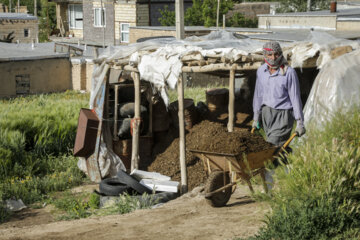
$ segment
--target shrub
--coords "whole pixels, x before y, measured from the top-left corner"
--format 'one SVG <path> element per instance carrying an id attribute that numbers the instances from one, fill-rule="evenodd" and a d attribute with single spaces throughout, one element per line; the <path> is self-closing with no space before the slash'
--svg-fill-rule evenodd
<path id="1" fill-rule="evenodd" d="M 305 139 L 299 141 L 292 154 L 288 155 L 290 173 L 281 168 L 276 169 L 276 186 L 273 190 L 271 198 L 266 198 L 270 203 L 273 211 L 271 215 L 267 216 L 266 225 L 256 236 L 249 239 L 327 239 L 332 238 L 343 239 L 356 238 L 359 234 L 360 222 L 360 119 L 360 109 L 357 108 L 346 114 L 338 114 L 322 129 L 309 128 Z"/>

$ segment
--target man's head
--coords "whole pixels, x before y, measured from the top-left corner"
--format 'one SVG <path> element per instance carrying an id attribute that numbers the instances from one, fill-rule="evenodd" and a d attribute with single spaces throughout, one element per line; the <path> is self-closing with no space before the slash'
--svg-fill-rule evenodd
<path id="1" fill-rule="evenodd" d="M 264 58 L 266 63 L 267 63 L 270 68 L 277 69 L 280 67 L 283 60 L 282 50 L 279 43 L 275 41 L 269 41 L 271 42 L 266 42 L 263 47 Z"/>

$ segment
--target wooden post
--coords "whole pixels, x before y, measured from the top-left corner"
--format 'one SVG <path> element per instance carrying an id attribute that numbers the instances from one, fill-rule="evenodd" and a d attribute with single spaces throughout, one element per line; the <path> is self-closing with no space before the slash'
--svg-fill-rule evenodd
<path id="1" fill-rule="evenodd" d="M 235 69 L 233 66 L 230 71 L 229 84 L 229 98 L 228 113 L 229 111 L 228 118 L 228 122 L 227 129 L 228 127 L 228 132 L 233 132 L 234 128 L 234 113 L 235 95 Z M 234 66 L 236 66 L 235 64 Z"/>
<path id="2" fill-rule="evenodd" d="M 178 98 L 178 107 L 179 129 L 179 143 L 180 157 L 181 179 L 181 190 L 180 188 L 181 194 L 182 194 L 186 193 L 188 189 L 187 183 L 187 179 L 186 158 L 186 145 L 185 132 L 184 111 L 184 83 L 183 79 L 182 74 L 181 74 L 178 80 L 177 86 Z"/>
<path id="3" fill-rule="evenodd" d="M 131 72 L 131 76 L 134 82 L 135 96 L 135 101 L 134 105 L 135 111 L 134 117 L 131 122 L 132 134 L 132 148 L 131 167 L 131 171 L 135 170 L 133 169 L 138 169 L 139 163 L 139 137 L 140 133 L 139 129 L 140 123 L 140 80 L 139 73 L 135 72 Z"/>
<path id="4" fill-rule="evenodd" d="M 119 140 L 118 136 L 117 132 L 118 134 L 118 93 L 119 85 L 115 85 L 115 92 L 114 109 L 114 125 L 113 136 L 113 140 L 117 141 L 118 140 Z"/>

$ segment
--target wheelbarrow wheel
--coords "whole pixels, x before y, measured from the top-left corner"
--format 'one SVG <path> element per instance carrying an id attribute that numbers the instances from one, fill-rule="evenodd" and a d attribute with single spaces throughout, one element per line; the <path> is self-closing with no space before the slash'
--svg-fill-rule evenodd
<path id="1" fill-rule="evenodd" d="M 215 171 L 210 174 L 210 175 L 207 180 L 205 187 L 205 194 L 208 193 L 212 192 L 220 188 L 229 183 L 230 183 L 230 179 L 228 174 L 221 171 Z M 214 207 L 220 207 L 225 206 L 228 201 L 229 200 L 232 193 L 232 188 L 230 187 L 222 191 L 218 192 L 207 198 L 206 199 L 208 204 L 209 204 Z M 225 183 L 224 180 L 224 173 L 225 175 Z"/>

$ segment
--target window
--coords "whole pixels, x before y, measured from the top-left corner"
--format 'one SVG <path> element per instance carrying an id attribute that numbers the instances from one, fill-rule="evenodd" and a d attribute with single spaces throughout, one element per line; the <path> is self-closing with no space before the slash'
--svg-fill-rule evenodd
<path id="1" fill-rule="evenodd" d="M 83 14 L 82 5 L 80 4 L 69 4 L 69 9 L 68 7 L 69 15 L 69 25 L 70 29 L 83 29 Z"/>
<path id="2" fill-rule="evenodd" d="M 105 19 L 106 15 L 105 8 L 102 8 L 102 15 L 101 12 L 101 8 L 95 8 L 94 11 L 94 26 L 97 27 L 102 27 L 106 25 Z"/>
<path id="3" fill-rule="evenodd" d="M 24 29 L 24 37 L 29 37 L 29 29 Z"/>
<path id="4" fill-rule="evenodd" d="M 26 94 L 30 93 L 30 75 L 28 74 L 20 74 L 22 75 L 17 75 L 15 76 L 16 88 L 16 94 L 19 95 Z"/>
<path id="5" fill-rule="evenodd" d="M 129 30 L 130 24 L 126 23 L 121 23 L 121 42 L 129 42 Z"/>

